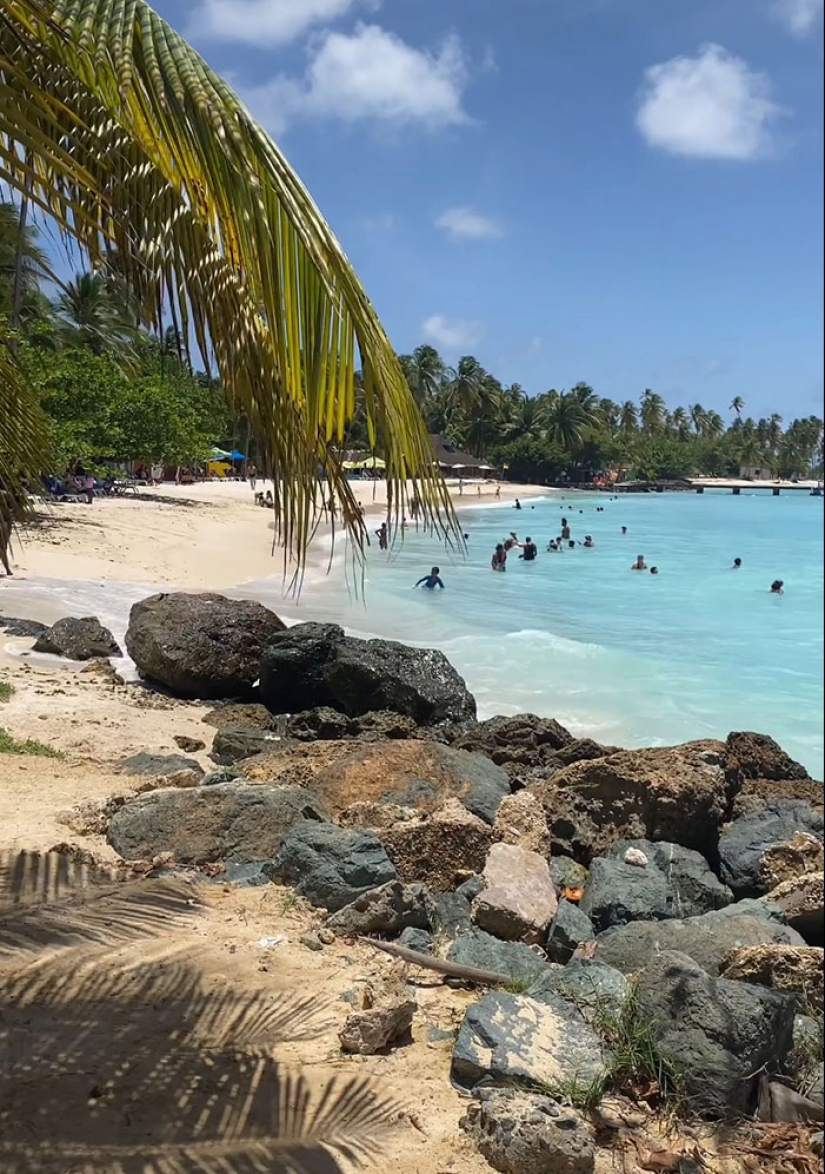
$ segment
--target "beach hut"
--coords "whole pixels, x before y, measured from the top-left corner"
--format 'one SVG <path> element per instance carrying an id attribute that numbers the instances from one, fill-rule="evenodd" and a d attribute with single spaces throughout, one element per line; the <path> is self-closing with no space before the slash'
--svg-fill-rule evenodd
<path id="1" fill-rule="evenodd" d="M 480 476 L 489 466 L 483 465 L 480 459 L 460 450 L 453 442 L 439 434 L 430 434 L 429 438 L 435 454 L 435 458 L 443 474 L 448 477 L 452 475 L 459 477 Z"/>

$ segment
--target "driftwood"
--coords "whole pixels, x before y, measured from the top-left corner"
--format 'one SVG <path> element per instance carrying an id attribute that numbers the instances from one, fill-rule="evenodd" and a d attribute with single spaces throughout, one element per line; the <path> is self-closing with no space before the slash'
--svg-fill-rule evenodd
<path id="1" fill-rule="evenodd" d="M 803 1096 L 785 1085 L 771 1081 L 763 1074 L 760 1080 L 759 1091 L 759 1099 L 757 1115 L 759 1121 L 776 1123 L 788 1122 L 822 1123 L 825 1116 L 823 1105 Z"/>
<path id="2" fill-rule="evenodd" d="M 444 975 L 480 985 L 491 986 L 508 986 L 512 981 L 512 977 L 496 972 L 454 963 L 393 944 L 366 937 L 360 937 L 358 941 L 406 962 Z"/>

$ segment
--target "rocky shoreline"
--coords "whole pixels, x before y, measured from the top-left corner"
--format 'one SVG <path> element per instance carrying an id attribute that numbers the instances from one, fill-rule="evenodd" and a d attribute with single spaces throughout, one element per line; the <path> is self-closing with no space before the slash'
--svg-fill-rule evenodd
<path id="1" fill-rule="evenodd" d="M 348 637 L 335 625 L 304 624 L 288 629 L 263 606 L 214 595 L 166 594 L 133 607 L 125 645 L 147 684 L 178 697 L 210 700 L 204 735 L 216 768 L 207 772 L 189 755 L 137 756 L 134 789 L 65 814 L 74 833 L 102 832 L 123 860 L 146 862 L 158 874 L 187 868 L 211 883 L 288 886 L 317 909 L 316 925 L 303 944 L 313 951 L 336 939 L 376 938 L 425 968 L 429 959 L 458 969 L 488 974 L 458 1029 L 451 1062 L 451 1082 L 471 1097 L 461 1125 L 493 1168 L 512 1174 L 593 1171 L 599 1133 L 592 1114 L 607 1092 L 716 1119 L 743 1116 L 808 1122 L 815 1147 L 822 1120 L 823 789 L 768 736 L 744 731 L 672 747 L 629 751 L 575 738 L 555 720 L 524 714 L 477 722 L 474 699 L 443 653 Z M 416 993 L 404 972 L 349 1015 L 339 1034 L 344 1053 L 389 1051 L 415 1027 Z M 54 652 L 100 656 L 111 635 L 88 620 L 66 619 L 38 637 Z"/>

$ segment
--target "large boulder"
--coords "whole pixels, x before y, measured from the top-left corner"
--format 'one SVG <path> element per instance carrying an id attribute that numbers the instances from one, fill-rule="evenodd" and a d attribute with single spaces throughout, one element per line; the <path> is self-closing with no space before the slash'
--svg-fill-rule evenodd
<path id="1" fill-rule="evenodd" d="M 267 642 L 284 629 L 284 624 L 274 613 L 257 602 L 231 599 L 216 593 L 162 593 L 141 600 L 132 607 L 126 637 L 126 648 L 142 675 L 162 684 L 181 697 L 210 699 L 248 696 L 259 676 L 261 653 Z"/>
<path id="2" fill-rule="evenodd" d="M 584 893 L 580 903 L 580 911 L 589 918 L 597 932 L 634 921 L 657 921 L 666 917 L 668 910 L 666 876 L 653 865 L 634 865 L 621 860 L 606 858 L 598 858 L 592 861 Z"/>
<path id="3" fill-rule="evenodd" d="M 548 996 L 561 997 L 576 1007 L 588 1023 L 594 1026 L 604 1022 L 606 1016 L 616 1021 L 620 1016 L 631 994 L 631 986 L 624 974 L 606 964 L 598 958 L 576 958 L 564 967 L 554 967 L 543 972 L 528 988 L 526 993 L 539 1001 L 545 1001 Z"/>
<path id="4" fill-rule="evenodd" d="M 33 647 L 33 651 L 51 654 L 78 661 L 86 661 L 100 658 L 119 657 L 123 655 L 121 650 L 110 630 L 102 625 L 97 617 L 67 617 L 57 621 L 51 628 L 39 635 Z"/>
<path id="5" fill-rule="evenodd" d="M 779 912 L 788 925 L 798 932 L 810 946 L 825 946 L 825 876 L 820 873 L 807 873 L 799 877 L 782 883 L 765 896 L 764 903 L 772 909 Z"/>
<path id="6" fill-rule="evenodd" d="M 426 890 L 422 884 L 404 884 L 397 879 L 380 887 L 367 891 L 326 919 L 327 926 L 341 936 L 377 935 L 386 936 L 396 936 L 404 929 L 428 930 L 431 924 L 426 905 Z"/>
<path id="7" fill-rule="evenodd" d="M 762 861 L 769 849 L 790 841 L 797 832 L 805 832 L 823 841 L 823 814 L 801 800 L 779 800 L 767 804 L 763 810 L 734 820 L 725 830 L 719 842 L 720 878 L 729 886 L 737 898 L 756 897 L 765 894 L 767 878 L 762 869 Z"/>
<path id="8" fill-rule="evenodd" d="M 335 912 L 350 904 L 368 891 L 396 879 L 395 870 L 378 838 L 368 831 L 339 828 L 329 823 L 304 824 L 296 827 L 285 836 L 273 861 L 264 868 L 270 879 L 293 886 L 296 892 L 314 905 Z"/>
<path id="9" fill-rule="evenodd" d="M 560 768 L 563 764 L 556 752 L 573 741 L 571 733 L 553 719 L 539 717 L 532 714 L 518 714 L 511 716 L 496 716 L 474 726 L 455 740 L 454 745 L 465 750 L 486 754 L 494 762 L 508 768 L 512 774 L 523 774 L 542 767 L 542 773 Z"/>
<path id="10" fill-rule="evenodd" d="M 810 1008 L 823 1014 L 823 987 L 825 951 L 820 947 L 774 945 L 734 949 L 724 958 L 721 976 L 728 979 L 759 984 L 781 991 L 798 995 L 802 1009 Z"/>
<path id="11" fill-rule="evenodd" d="M 510 1088 L 480 1088 L 458 1124 L 472 1139 L 487 1162 L 501 1174 L 592 1174 L 595 1167 L 595 1136 L 592 1126 L 571 1108 L 560 1105 L 549 1096 Z"/>
<path id="12" fill-rule="evenodd" d="M 183 790 L 160 790 L 136 797 L 117 810 L 109 823 L 108 839 L 113 848 L 127 860 L 151 859 L 170 852 L 178 863 L 199 865 L 224 860 L 246 863 L 272 857 L 289 831 L 298 824 L 323 820 L 326 815 L 308 792 L 296 787 L 265 787 L 237 780 L 212 786 Z"/>
<path id="13" fill-rule="evenodd" d="M 795 999 L 761 987 L 711 976 L 690 958 L 678 953 L 665 952 L 652 960 L 639 977 L 635 992 L 639 1012 L 654 1031 L 659 1058 L 673 1072 L 697 1110 L 715 1116 L 727 1116 L 730 1112 L 749 1113 L 755 1104 L 759 1075 L 764 1069 L 769 1075 L 781 1072 L 793 1046 Z"/>
<path id="14" fill-rule="evenodd" d="M 457 799 L 452 799 L 436 812 L 402 820 L 381 831 L 382 841 L 401 878 L 408 881 L 425 881 L 432 892 L 449 892 L 483 867 L 491 844 L 491 830 L 488 824 L 465 808 Z"/>
<path id="15" fill-rule="evenodd" d="M 514 845 L 499 843 L 492 845 L 485 864 L 483 875 L 485 887 L 475 898 L 472 905 L 473 921 L 484 930 L 499 938 L 536 944 L 543 940 L 549 925 L 557 909 L 557 899 L 547 860 L 541 856 Z"/>
<path id="16" fill-rule="evenodd" d="M 215 705 L 203 716 L 203 722 L 219 730 L 233 728 L 266 731 L 277 733 L 282 732 L 283 719 L 270 713 L 262 704 L 254 702 L 223 702 Z"/>
<path id="17" fill-rule="evenodd" d="M 217 765 L 232 765 L 257 754 L 266 752 L 276 743 L 280 742 L 279 736 L 274 732 L 252 728 L 226 726 L 217 731 L 213 740 L 210 756 Z"/>
<path id="18" fill-rule="evenodd" d="M 561 998 L 549 995 L 541 1002 L 528 996 L 499 991 L 487 994 L 467 1009 L 453 1052 L 451 1075 L 458 1087 L 472 1089 L 481 1082 L 542 1088 L 561 1096 L 571 1085 L 585 1089 L 604 1077 L 606 1068 L 600 1040 L 574 1007 Z"/>
<path id="19" fill-rule="evenodd" d="M 786 881 L 793 880 L 807 873 L 823 872 L 825 868 L 825 848 L 818 838 L 808 833 L 798 832 L 788 841 L 769 847 L 763 855 L 759 864 L 760 876 L 766 892 L 770 891 Z"/>
<path id="20" fill-rule="evenodd" d="M 509 779 L 505 772 L 485 758 L 434 742 L 413 740 L 390 740 L 378 742 L 320 741 L 292 746 L 273 747 L 271 751 L 244 764 L 244 770 L 248 777 L 270 782 L 277 781 L 299 782 L 310 787 L 334 817 L 357 803 L 381 803 L 413 808 L 431 814 L 452 798 L 459 799 L 467 809 L 488 824 L 492 822 L 502 798 L 509 793 Z"/>
<path id="21" fill-rule="evenodd" d="M 506 977 L 515 985 L 529 984 L 549 968 L 549 963 L 527 945 L 521 942 L 503 941 L 478 928 L 473 928 L 470 932 L 462 933 L 451 942 L 447 952 L 447 960 L 466 966 L 494 972 Z M 434 923 L 433 928 L 438 932 L 439 926 Z"/>
<path id="22" fill-rule="evenodd" d="M 545 945 L 546 952 L 551 961 L 563 965 L 568 963 L 579 946 L 596 938 L 596 933 L 592 923 L 585 913 L 575 904 L 563 898 L 558 904 L 558 908 L 549 928 Z"/>
<path id="23" fill-rule="evenodd" d="M 726 742 L 727 751 L 726 764 L 728 771 L 737 775 L 743 780 L 752 779 L 779 780 L 808 780 L 810 776 L 805 768 L 793 759 L 769 736 L 751 732 L 733 732 L 728 735 Z"/>
<path id="24" fill-rule="evenodd" d="M 518 846 L 546 857 L 550 855 L 550 837 L 545 814 L 542 806 L 534 794 L 528 790 L 524 789 L 505 796 L 498 808 L 493 824 L 493 838 L 497 841 Z"/>
<path id="25" fill-rule="evenodd" d="M 635 922 L 607 930 L 598 937 L 598 958 L 628 975 L 641 970 L 657 952 L 671 951 L 686 955 L 711 975 L 717 975 L 729 951 L 735 947 L 779 944 L 804 945 L 804 941 L 798 933 L 767 915 L 759 916 L 750 911 L 737 913 L 735 905 L 722 910 L 687 919 L 674 919 L 657 922 Z"/>
<path id="26" fill-rule="evenodd" d="M 700 852 L 712 862 L 716 859 L 720 827 L 727 817 L 734 788 L 723 770 L 725 744 L 706 740 L 673 747 L 626 751 L 574 764 L 553 775 L 552 779 L 530 786 L 546 810 L 554 851 L 588 864 L 618 840 L 633 838 L 671 841 Z"/>
<path id="27" fill-rule="evenodd" d="M 721 883 L 705 859 L 700 853 L 673 843 L 639 839 L 620 841 L 609 849 L 607 855 L 616 860 L 625 860 L 629 853 L 641 853 L 648 861 L 648 869 L 657 869 L 663 877 L 666 885 L 666 915 L 680 918 L 693 917 L 728 905 L 734 900 L 730 889 Z"/>
<path id="28" fill-rule="evenodd" d="M 422 727 L 475 720 L 476 704 L 460 676 L 440 651 L 414 648 L 387 640 L 363 640 L 347 636 L 338 625 L 306 623 L 272 635 L 261 659 L 261 698 L 273 713 L 294 713 L 326 705 L 351 717 L 377 710 L 390 710 L 411 716 Z"/>

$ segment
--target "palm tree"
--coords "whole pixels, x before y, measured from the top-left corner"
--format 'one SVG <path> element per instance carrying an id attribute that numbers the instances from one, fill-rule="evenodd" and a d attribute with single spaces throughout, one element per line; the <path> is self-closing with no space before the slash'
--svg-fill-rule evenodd
<path id="1" fill-rule="evenodd" d="M 417 404 L 423 409 L 435 398 L 446 377 L 446 367 L 437 350 L 429 345 L 421 345 L 414 350 L 412 354 L 398 357 L 400 364 Z"/>
<path id="2" fill-rule="evenodd" d="M 25 220 L 23 211 L 27 206 L 24 201 L 19 207 L 10 201 L 0 201 L 0 311 L 15 327 L 47 312 L 47 301 L 40 291 L 40 283 L 50 276 L 47 259 L 37 243 L 37 230 Z"/>
<path id="3" fill-rule="evenodd" d="M 108 353 L 120 359 L 131 359 L 140 334 L 134 311 L 114 282 L 102 273 L 85 272 L 76 275 L 66 286 L 57 300 L 57 308 L 62 327 L 62 335 L 64 343 L 86 348 L 98 355 Z"/>
<path id="4" fill-rule="evenodd" d="M 368 433 L 380 437 L 395 515 L 401 515 L 411 479 L 431 521 L 446 527 L 455 525 L 449 496 L 433 462 L 426 429 L 388 339 L 345 254 L 285 157 L 222 79 L 142 0 L 78 5 L 71 0 L 5 0 L 0 28 L 0 108 L 3 113 L 0 160 L 5 180 L 25 199 L 44 209 L 78 242 L 96 273 L 112 249 L 144 324 L 157 332 L 172 307 L 184 338 L 194 337 L 208 370 L 216 368 L 231 405 L 251 420 L 261 466 L 273 469 L 280 484 L 274 516 L 286 566 L 302 565 L 320 502 L 332 490 L 360 549 L 365 528 L 341 463 L 341 448 L 356 410 L 354 371 L 361 365 Z M 5 412 L 0 409 L 0 450 L 5 445 Z M 319 484 L 318 464 L 326 471 L 327 484 Z"/>
<path id="5" fill-rule="evenodd" d="M 721 436 L 725 429 L 724 421 L 719 413 L 712 411 L 706 412 L 704 423 L 704 435 L 710 438 L 715 438 Z"/>
<path id="6" fill-rule="evenodd" d="M 703 435 L 707 416 L 706 410 L 699 402 L 689 406 L 689 415 L 695 431 L 696 435 Z"/>
<path id="7" fill-rule="evenodd" d="M 740 394 L 733 397 L 729 408 L 736 414 L 737 419 L 740 419 L 743 410 L 745 406 L 745 400 Z"/>
<path id="8" fill-rule="evenodd" d="M 638 427 L 638 410 L 636 405 L 631 399 L 623 403 L 620 408 L 620 413 L 619 426 L 622 433 L 627 436 L 634 434 Z"/>
<path id="9" fill-rule="evenodd" d="M 564 393 L 548 406 L 546 427 L 548 439 L 558 444 L 572 454 L 581 447 L 589 420 L 586 412 L 576 395 L 572 393 Z"/>
<path id="10" fill-rule="evenodd" d="M 671 418 L 671 424 L 679 440 L 683 442 L 688 440 L 690 436 L 690 427 L 691 421 L 685 408 L 680 406 L 673 411 Z"/>
<path id="11" fill-rule="evenodd" d="M 459 361 L 448 383 L 447 391 L 452 404 L 466 416 L 470 416 L 481 406 L 484 382 L 487 374 L 474 356 L 462 356 Z"/>
<path id="12" fill-rule="evenodd" d="M 666 407 L 665 402 L 661 396 L 650 389 L 646 389 L 642 398 L 640 415 L 643 431 L 650 436 L 656 436 L 661 434 L 663 430 Z"/>

